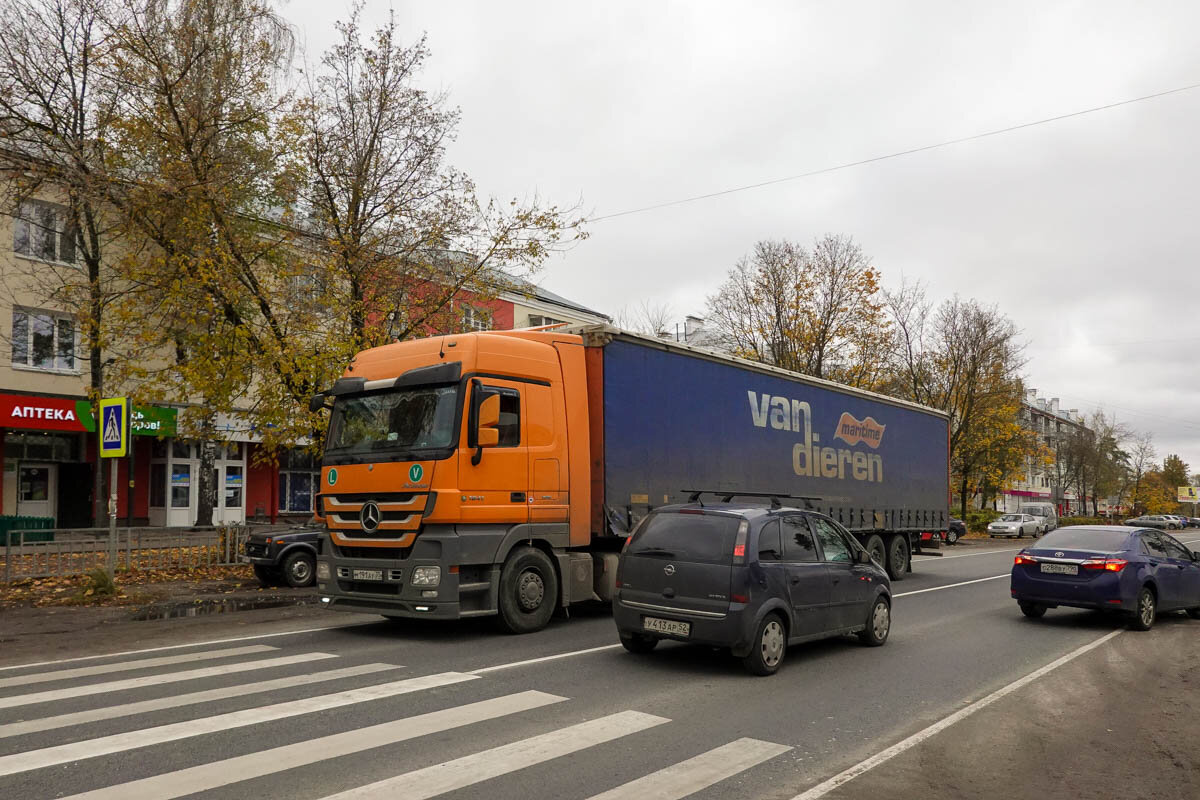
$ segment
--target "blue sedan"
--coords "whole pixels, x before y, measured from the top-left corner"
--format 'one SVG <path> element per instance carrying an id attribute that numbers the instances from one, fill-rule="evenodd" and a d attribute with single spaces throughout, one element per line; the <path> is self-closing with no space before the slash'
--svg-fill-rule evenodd
<path id="1" fill-rule="evenodd" d="M 1185 611 L 1194 619 L 1200 619 L 1200 553 L 1192 552 L 1166 532 L 1142 528 L 1072 526 L 1053 531 L 1015 557 L 1011 575 L 1011 592 L 1026 617 L 1042 617 L 1048 609 L 1060 606 L 1123 612 L 1131 616 L 1130 626 L 1136 630 L 1150 630 L 1159 612 Z"/>

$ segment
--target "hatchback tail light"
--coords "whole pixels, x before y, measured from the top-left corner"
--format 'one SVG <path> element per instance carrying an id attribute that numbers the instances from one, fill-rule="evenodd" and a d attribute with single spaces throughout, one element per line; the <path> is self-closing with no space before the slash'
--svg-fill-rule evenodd
<path id="1" fill-rule="evenodd" d="M 1082 562 L 1081 567 L 1087 570 L 1121 572 L 1126 566 L 1128 562 L 1126 560 L 1118 558 L 1105 558 L 1101 559 L 1092 559 Z"/>
<path id="2" fill-rule="evenodd" d="M 1014 565 L 1030 565 L 1038 563 L 1038 559 L 1023 553 L 1019 553 L 1014 560 Z"/>
<path id="3" fill-rule="evenodd" d="M 738 527 L 733 550 L 733 564 L 745 564 L 746 549 L 749 527 L 748 521 L 742 520 Z"/>

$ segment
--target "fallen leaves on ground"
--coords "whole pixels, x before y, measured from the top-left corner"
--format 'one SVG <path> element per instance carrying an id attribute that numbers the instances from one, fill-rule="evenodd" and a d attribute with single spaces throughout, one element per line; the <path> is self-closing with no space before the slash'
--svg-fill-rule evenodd
<path id="1" fill-rule="evenodd" d="M 140 605 L 162 599 L 171 593 L 168 584 L 182 584 L 188 594 L 207 593 L 228 593 L 241 589 L 258 588 L 249 565 L 215 566 L 181 567 L 147 570 L 116 570 L 115 579 L 118 590 L 116 596 L 106 597 L 96 595 L 90 578 L 86 575 L 22 579 L 7 585 L 0 584 L 0 609 L 14 607 L 87 606 L 123 606 Z"/>

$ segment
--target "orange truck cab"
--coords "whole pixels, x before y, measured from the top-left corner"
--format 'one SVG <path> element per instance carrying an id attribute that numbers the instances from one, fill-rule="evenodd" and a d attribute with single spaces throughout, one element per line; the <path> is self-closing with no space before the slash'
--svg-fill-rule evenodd
<path id="1" fill-rule="evenodd" d="M 899 581 L 911 568 L 911 553 L 921 551 L 921 533 L 945 530 L 948 524 L 948 417 L 938 410 L 680 344 L 600 326 L 456 334 L 386 345 L 359 353 L 331 389 L 313 398 L 313 410 L 332 405 L 317 508 L 326 525 L 319 542 L 317 583 L 322 602 L 331 609 L 447 619 L 494 614 L 510 632 L 543 628 L 556 609 L 583 600 L 612 600 L 619 549 L 637 525 L 657 508 L 686 501 L 698 490 L 732 497 L 740 493 L 789 497 L 827 515 L 857 539 Z"/>
<path id="2" fill-rule="evenodd" d="M 595 554 L 602 567 L 595 570 L 591 524 L 589 427 L 584 345 L 579 336 L 553 332 L 513 331 L 449 335 L 387 345 L 359 353 L 329 392 L 313 401 L 333 403 L 322 468 L 318 511 L 327 526 L 319 548 L 318 583 L 323 603 L 329 608 L 404 617 L 421 616 L 447 619 L 498 614 L 504 627 L 517 633 L 543 627 L 557 606 L 609 594 L 607 588 L 594 586 L 593 575 L 604 574 L 605 553 Z"/>

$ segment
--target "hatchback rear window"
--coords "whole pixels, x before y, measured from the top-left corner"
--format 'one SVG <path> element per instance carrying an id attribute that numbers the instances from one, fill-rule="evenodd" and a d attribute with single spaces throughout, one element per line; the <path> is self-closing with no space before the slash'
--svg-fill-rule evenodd
<path id="1" fill-rule="evenodd" d="M 1120 550 L 1125 546 L 1129 536 L 1128 532 L 1103 530 L 1084 528 L 1066 528 L 1057 530 L 1043 536 L 1036 546 L 1040 549 L 1056 548 L 1063 549 L 1090 550 L 1100 552 L 1110 552 Z"/>
<path id="2" fill-rule="evenodd" d="M 736 517 L 713 514 L 665 512 L 650 515 L 630 543 L 628 554 L 665 558 L 698 563 L 722 564 L 731 562 L 736 534 L 741 520 Z"/>

